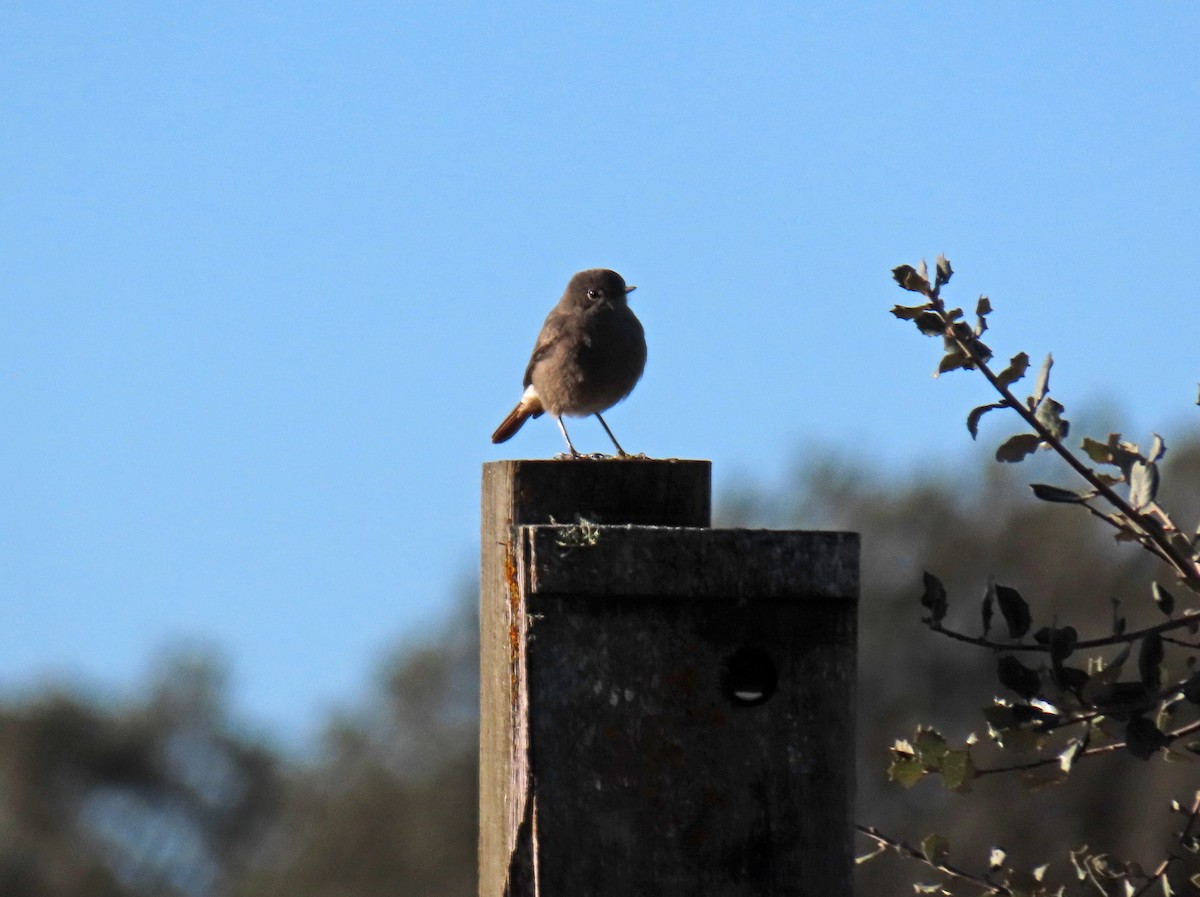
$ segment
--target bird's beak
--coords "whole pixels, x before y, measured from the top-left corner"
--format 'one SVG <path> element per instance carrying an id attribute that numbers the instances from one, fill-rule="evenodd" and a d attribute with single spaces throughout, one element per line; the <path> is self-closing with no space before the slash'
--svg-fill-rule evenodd
<path id="1" fill-rule="evenodd" d="M 627 286 L 625 289 L 625 293 L 627 294 L 632 292 L 638 288 L 635 286 Z"/>

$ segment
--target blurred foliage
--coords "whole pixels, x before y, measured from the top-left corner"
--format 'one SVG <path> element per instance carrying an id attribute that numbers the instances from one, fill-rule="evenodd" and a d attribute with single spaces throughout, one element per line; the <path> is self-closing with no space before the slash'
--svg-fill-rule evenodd
<path id="1" fill-rule="evenodd" d="M 245 732 L 228 717 L 224 677 L 211 658 L 182 657 L 160 672 L 145 694 L 123 706 L 67 693 L 53 693 L 0 706 L 0 894 L 4 897 L 268 897 L 408 895 L 426 897 L 475 893 L 476 884 L 478 663 L 474 613 L 463 613 L 426 644 L 401 650 L 379 673 L 377 690 L 353 712 L 336 715 L 306 762 L 288 762 L 275 750 Z"/>
<path id="2" fill-rule="evenodd" d="M 1036 481 L 1061 475 L 1043 447 L 1068 435 L 1061 404 L 1048 398 L 1048 361 L 1026 406 L 1042 426 L 1034 438 L 951 465 L 942 457 L 903 477 L 881 461 L 818 448 L 798 452 L 793 469 L 779 484 L 747 483 L 719 498 L 717 525 L 854 530 L 863 535 L 858 704 L 858 818 L 871 827 L 862 852 L 878 855 L 858 867 L 861 894 L 979 893 L 1035 894 L 1057 880 L 1065 894 L 1127 893 L 1117 886 L 1143 880 L 1174 849 L 1188 873 L 1187 839 L 1180 837 L 1199 778 L 1196 758 L 1184 749 L 1167 751 L 1144 726 L 1127 750 L 1088 753 L 1082 740 L 1052 743 L 1053 731 L 1025 732 L 1017 715 L 1058 711 L 1048 691 L 1072 680 L 1063 663 L 1084 640 L 1150 628 L 1196 610 L 1196 595 L 1167 581 L 1141 538 L 1120 540 L 1079 507 L 1096 496 L 1047 485 L 1031 493 L 1014 460 Z M 207 657 L 182 656 L 160 671 L 142 694 L 119 704 L 60 691 L 0 704 L 0 894 L 4 897 L 383 897 L 466 897 L 476 892 L 478 652 L 473 588 L 465 588 L 461 610 L 443 630 L 399 650 L 379 671 L 374 690 L 354 708 L 335 714 L 302 759 L 287 758 L 231 720 L 221 667 Z M 1111 440 L 1084 447 L 1094 462 L 1114 465 L 1129 491 L 1128 523 L 1149 509 L 1166 521 L 1157 503 L 1160 484 L 1177 519 L 1200 515 L 1200 440 L 1191 439 L 1164 456 L 1158 439 L 1146 453 Z M 1127 667 L 1144 701 L 1195 669 L 1196 639 L 1183 628 L 1167 646 L 1141 635 Z M 932 293 L 953 273 L 939 262 L 934 288 L 923 270 L 897 268 L 902 285 Z M 938 370 L 973 369 L 983 357 L 950 344 Z M 971 437 L 997 418 L 1004 401 L 974 409 L 967 420 Z M 999 751 L 1025 757 L 1031 768 L 988 775 Z M 1023 377 L 1029 358 L 1016 355 L 996 378 L 1007 389 Z M 903 316 L 934 336 L 944 327 L 922 306 Z M 983 333 L 992 305 L 979 301 L 972 336 Z M 1030 658 L 1040 633 L 1045 653 Z"/>
<path id="3" fill-rule="evenodd" d="M 1195 518 L 1199 478 L 1194 444 L 1164 468 L 1166 442 L 1155 433 L 1145 450 L 1117 433 L 1071 445 L 1064 406 L 1049 395 L 1053 358 L 1047 355 L 1028 398 L 1020 399 L 1014 388 L 1030 368 L 1029 355 L 1020 351 L 999 371 L 992 368 L 993 351 L 981 340 L 994 310 L 986 295 L 978 298 L 973 326 L 940 295 L 955 272 L 941 255 L 932 280 L 925 263 L 893 269 L 895 282 L 925 300 L 917 306 L 894 306 L 892 313 L 943 344 L 936 376 L 955 370 L 976 371 L 999 398 L 968 413 L 967 430 L 977 439 L 982 418 L 993 411 L 1014 412 L 1022 429 L 995 449 L 995 460 L 1009 465 L 1053 453 L 1082 489 L 1033 482 L 1032 496 L 1057 510 L 1038 514 L 1059 524 L 1044 530 L 1012 573 L 997 569 L 986 546 L 976 545 L 957 559 L 931 560 L 921 577 L 920 622 L 932 633 L 988 659 L 994 671 L 969 677 L 996 692 L 973 720 L 967 703 L 954 703 L 967 734 L 954 739 L 920 716 L 913 735 L 893 741 L 888 777 L 907 789 L 930 777 L 959 795 L 974 792 L 956 811 L 953 844 L 938 827 L 900 837 L 875 824 L 858 827 L 877 848 L 864 861 L 891 853 L 923 864 L 914 887 L 923 893 L 1051 897 L 1070 894 L 1200 893 L 1200 798 L 1194 766 L 1200 759 L 1200 597 L 1200 536 L 1175 521 Z M 1016 857 L 997 842 L 1008 828 L 1005 804 L 1019 804 L 1041 814 L 1019 824 L 1024 851 L 1040 857 Z M 954 863 L 964 818 L 982 818 L 977 835 L 991 842 L 984 861 L 981 843 L 966 843 L 976 862 Z M 958 571 L 963 561 L 975 567 L 975 582 L 949 586 L 929 569 Z M 968 605 L 976 620 L 949 616 L 963 591 L 981 596 Z M 1004 782 L 1007 792 L 978 793 L 986 779 Z M 1039 831 L 1039 820 L 1054 819 L 1053 830 Z M 1044 565 L 1060 583 L 1045 582 Z M 1103 795 L 1103 810 L 1087 804 Z M 1145 552 L 1131 559 L 1131 545 Z"/>
<path id="4" fill-rule="evenodd" d="M 112 706 L 66 693 L 52 693 L 0 710 L 0 894 L 11 897 L 105 897 L 136 894 L 203 895 L 219 892 L 274 814 L 280 791 L 277 760 L 268 751 L 233 734 L 224 712 L 224 684 L 218 669 L 205 658 L 181 657 L 160 673 L 146 695 L 127 706 Z"/>
<path id="5" fill-rule="evenodd" d="M 359 706 L 332 719 L 304 762 L 287 761 L 228 719 L 223 679 L 212 663 L 187 657 L 165 670 L 144 697 L 124 706 L 55 693 L 0 708 L 0 893 L 8 897 L 140 897 L 146 895 L 265 897 L 373 897 L 379 895 L 462 897 L 475 893 L 477 788 L 477 646 L 472 594 L 465 594 L 461 612 L 426 642 L 400 650 L 379 671 L 376 688 Z M 954 597 L 986 593 L 989 573 L 1034 601 L 1038 617 L 1095 621 L 1098 628 L 1110 626 L 1112 595 L 1125 600 L 1131 629 L 1162 618 L 1152 601 L 1139 602 L 1155 563 L 1134 545 L 1116 542 L 1072 507 L 1035 500 L 1012 467 L 981 457 L 948 469 L 938 460 L 907 478 L 825 451 L 799 451 L 792 472 L 780 484 L 746 484 L 719 502 L 718 524 L 856 530 L 863 534 L 863 593 L 860 614 L 859 819 L 960 866 L 986 871 L 995 847 L 1006 852 L 1006 863 L 1031 869 L 1048 861 L 1057 875 L 1070 875 L 1068 851 L 1090 844 L 1090 852 L 1156 863 L 1175 822 L 1167 806 L 1200 780 L 1195 763 L 1147 764 L 1124 752 L 1088 759 L 1086 773 L 1053 788 L 1030 789 L 996 775 L 977 779 L 966 794 L 952 793 L 931 779 L 908 789 L 887 779 L 886 770 L 897 735 L 935 755 L 936 739 L 911 736 L 921 722 L 957 746 L 982 729 L 981 712 L 999 692 L 995 655 L 941 638 L 922 622 L 922 571 L 935 569 L 949 596 L 944 626 L 979 627 L 979 605 Z M 1173 447 L 1162 473 L 1180 512 L 1200 512 L 1200 441 Z M 893 851 L 859 868 L 861 894 L 911 893 L 916 865 Z"/>
<path id="6" fill-rule="evenodd" d="M 986 874 L 995 847 L 1006 851 L 1006 864 L 1031 869 L 1048 862 L 1054 875 L 1074 879 L 1069 851 L 1089 844 L 1094 852 L 1136 858 L 1152 869 L 1179 823 L 1169 807 L 1171 799 L 1189 800 L 1200 779 L 1195 761 L 1149 765 L 1125 752 L 1089 758 L 1079 774 L 1056 786 L 995 775 L 972 780 L 964 790 L 959 779 L 918 781 L 911 790 L 886 775 L 899 736 L 930 757 L 941 757 L 939 738 L 958 746 L 988 738 L 984 710 L 1006 691 L 997 679 L 997 653 L 963 645 L 930 631 L 923 599 L 923 571 L 936 569 L 949 597 L 943 625 L 978 632 L 981 626 L 980 600 L 953 600 L 985 596 L 991 579 L 1012 584 L 1035 603 L 1038 619 L 1086 621 L 1103 633 L 1111 626 L 1113 596 L 1122 599 L 1131 629 L 1163 619 L 1146 594 L 1156 562 L 1132 544 L 1120 543 L 1066 506 L 1036 501 L 1015 469 L 981 456 L 953 470 L 931 465 L 906 479 L 814 449 L 797 463 L 788 484 L 777 490 L 745 488 L 725 507 L 720 524 L 856 530 L 863 538 L 859 647 L 858 742 L 858 818 L 916 847 L 936 832 L 945 833 L 952 862 Z M 891 851 L 859 867 L 859 894 L 912 894 L 914 882 L 936 883 L 940 877 Z M 1200 511 L 1200 440 L 1176 446 L 1162 476 L 1174 486 L 1179 510 Z M 1030 460 L 1038 474 L 1054 468 L 1045 456 Z M 943 735 L 913 734 L 920 724 Z M 965 886 L 954 893 L 975 894 L 978 890 Z"/>

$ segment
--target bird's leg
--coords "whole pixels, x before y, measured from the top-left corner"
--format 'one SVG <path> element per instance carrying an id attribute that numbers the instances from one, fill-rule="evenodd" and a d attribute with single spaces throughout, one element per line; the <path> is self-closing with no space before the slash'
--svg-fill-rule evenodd
<path id="1" fill-rule="evenodd" d="M 561 416 L 556 416 L 556 420 L 570 451 L 572 458 L 580 458 L 579 454 L 571 442 Z"/>
<path id="2" fill-rule="evenodd" d="M 597 412 L 595 415 L 598 419 L 616 448 L 618 457 L 627 457 L 627 453 L 623 450 L 613 435 L 607 424 L 606 424 L 601 415 Z"/>

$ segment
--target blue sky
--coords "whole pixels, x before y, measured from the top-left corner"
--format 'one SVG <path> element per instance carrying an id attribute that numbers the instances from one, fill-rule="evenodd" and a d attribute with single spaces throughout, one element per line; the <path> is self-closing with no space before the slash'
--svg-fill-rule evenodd
<path id="1" fill-rule="evenodd" d="M 989 398 L 983 383 L 962 374 L 932 381 L 938 348 L 886 314 L 904 296 L 889 280 L 890 267 L 945 251 L 959 271 L 947 296 L 969 306 L 981 291 L 993 297 L 992 344 L 998 354 L 1055 352 L 1054 394 L 1071 410 L 1090 403 L 1137 435 L 1194 428 L 1200 213 L 1200 8 L 1190 4 L 487 4 L 298 4 L 27 4 L 0 12 L 0 179 L 0 417 L 0 691 L 12 695 L 55 680 L 116 692 L 135 688 L 161 650 L 180 643 L 214 646 L 229 662 L 236 707 L 250 723 L 287 740 L 302 739 L 329 706 L 354 700 L 389 647 L 435 631 L 477 563 L 479 464 L 495 457 L 547 457 L 562 448 L 555 426 L 543 418 L 498 448 L 487 437 L 515 401 L 537 328 L 574 270 L 612 266 L 630 281 L 651 349 L 645 377 L 629 401 L 605 416 L 627 450 L 714 460 L 717 489 L 748 480 L 770 485 L 815 445 L 897 472 L 953 466 L 969 452 L 964 413 Z M 571 428 L 581 451 L 605 449 L 604 434 L 593 420 Z M 993 443 L 1016 427 L 992 414 L 981 435 Z"/>

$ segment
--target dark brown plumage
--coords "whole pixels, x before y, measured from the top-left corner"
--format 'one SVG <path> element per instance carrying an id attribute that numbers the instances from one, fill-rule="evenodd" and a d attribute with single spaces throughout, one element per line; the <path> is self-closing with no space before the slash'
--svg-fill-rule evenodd
<path id="1" fill-rule="evenodd" d="M 621 456 L 626 455 L 599 413 L 627 397 L 641 377 L 647 356 L 643 327 L 627 304 L 627 294 L 636 288 L 627 286 L 620 275 L 608 269 L 591 269 L 574 274 L 558 304 L 549 313 L 540 332 L 524 377 L 525 394 L 491 437 L 494 444 L 510 439 L 528 419 L 548 412 L 556 419 L 573 458 L 579 455 L 570 440 L 562 420 L 563 416 L 583 417 L 595 414 Z"/>

